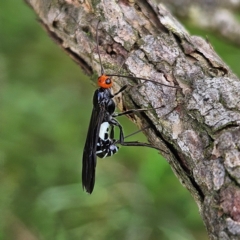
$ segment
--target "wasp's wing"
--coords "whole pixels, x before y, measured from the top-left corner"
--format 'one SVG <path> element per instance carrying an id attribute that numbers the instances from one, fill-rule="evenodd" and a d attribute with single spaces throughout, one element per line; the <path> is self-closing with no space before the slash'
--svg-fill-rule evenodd
<path id="1" fill-rule="evenodd" d="M 88 193 L 92 193 L 94 187 L 95 181 L 96 156 L 97 142 L 98 142 L 100 127 L 102 123 L 104 116 L 104 109 L 102 108 L 93 108 L 87 136 L 86 142 L 84 147 L 82 163 L 82 183 L 83 187 Z"/>

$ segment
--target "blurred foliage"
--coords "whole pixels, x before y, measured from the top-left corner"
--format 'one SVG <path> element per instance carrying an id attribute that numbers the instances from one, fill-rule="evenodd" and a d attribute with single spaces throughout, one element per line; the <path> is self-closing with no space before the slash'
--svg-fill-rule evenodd
<path id="1" fill-rule="evenodd" d="M 62 50 L 55 45 L 39 25 L 33 12 L 21 1 L 9 0 L 1 2 L 0 15 L 0 81 L 1 85 L 0 94 L 0 147 L 0 239 L 28 240 L 37 239 L 86 239 L 107 239 L 144 240 L 148 239 L 177 240 L 187 240 L 208 239 L 196 205 L 190 195 L 177 180 L 166 161 L 162 159 L 155 150 L 140 148 L 122 148 L 120 153 L 111 158 L 98 161 L 96 188 L 91 196 L 82 191 L 81 182 L 81 157 L 90 116 L 92 96 L 94 89 L 88 80 L 81 72 L 80 68 L 69 59 Z M 225 61 L 240 75 L 240 70 L 237 65 L 239 61 L 239 50 L 219 40 L 213 34 L 207 33 L 210 40 Z M 122 117 L 121 122 L 124 126 L 126 133 L 132 133 L 134 126 Z M 144 137 L 140 134 L 134 137 L 144 141 Z M 190 26 L 189 27 L 194 34 L 201 34 Z"/>

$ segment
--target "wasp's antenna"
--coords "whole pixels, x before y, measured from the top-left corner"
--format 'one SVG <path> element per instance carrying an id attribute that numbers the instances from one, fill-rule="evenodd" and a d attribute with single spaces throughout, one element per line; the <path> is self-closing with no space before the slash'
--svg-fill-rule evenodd
<path id="1" fill-rule="evenodd" d="M 181 89 L 179 86 L 173 86 L 158 82 L 156 82 L 156 81 L 144 78 L 132 76 L 128 76 L 115 74 L 106 74 L 109 76 L 126 77 L 124 78 L 134 79 L 146 81 L 151 82 L 164 86 L 172 88 Z"/>
<path id="2" fill-rule="evenodd" d="M 105 74 L 104 73 L 104 70 L 101 59 L 99 49 L 99 39 L 98 35 L 99 25 L 101 21 L 100 19 L 97 24 L 96 38 L 97 44 L 97 50 L 99 58 L 101 69 L 101 75 Z"/>

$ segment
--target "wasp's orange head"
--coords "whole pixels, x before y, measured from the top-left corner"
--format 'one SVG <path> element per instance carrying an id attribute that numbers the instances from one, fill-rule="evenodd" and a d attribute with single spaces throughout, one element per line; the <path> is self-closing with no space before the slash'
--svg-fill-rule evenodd
<path id="1" fill-rule="evenodd" d="M 107 89 L 108 88 L 112 87 L 113 83 L 110 77 L 105 75 L 101 75 L 98 79 L 98 85 L 99 87 Z"/>

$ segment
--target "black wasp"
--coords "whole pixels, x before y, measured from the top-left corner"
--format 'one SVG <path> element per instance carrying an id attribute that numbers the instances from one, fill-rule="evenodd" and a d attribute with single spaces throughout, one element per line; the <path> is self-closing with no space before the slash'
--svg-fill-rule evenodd
<path id="1" fill-rule="evenodd" d="M 98 84 L 99 88 L 95 92 L 93 98 L 93 108 L 85 145 L 84 147 L 82 163 L 82 183 L 83 187 L 88 193 L 92 193 L 94 188 L 95 180 L 95 175 L 96 161 L 97 155 L 99 158 L 103 158 L 111 156 L 117 152 L 119 148 L 117 144 L 124 146 L 143 146 L 152 147 L 150 144 L 137 142 L 138 141 L 126 142 L 125 141 L 122 125 L 116 120 L 116 117 L 132 113 L 138 111 L 146 111 L 146 109 L 129 110 L 122 113 L 115 113 L 115 104 L 113 98 L 128 87 L 128 85 L 123 86 L 117 93 L 113 94 L 111 93 L 110 88 L 112 87 L 113 83 L 111 76 L 115 76 L 138 79 L 153 82 L 170 87 L 177 88 L 179 87 L 176 87 L 163 84 L 150 80 L 142 78 L 118 75 L 116 74 L 112 74 L 106 75 L 103 68 L 99 51 L 98 30 L 99 21 L 97 25 L 96 37 L 97 43 L 97 49 L 101 66 L 101 75 L 98 79 Z M 119 127 L 120 135 L 118 140 L 114 139 L 114 127 Z"/>

